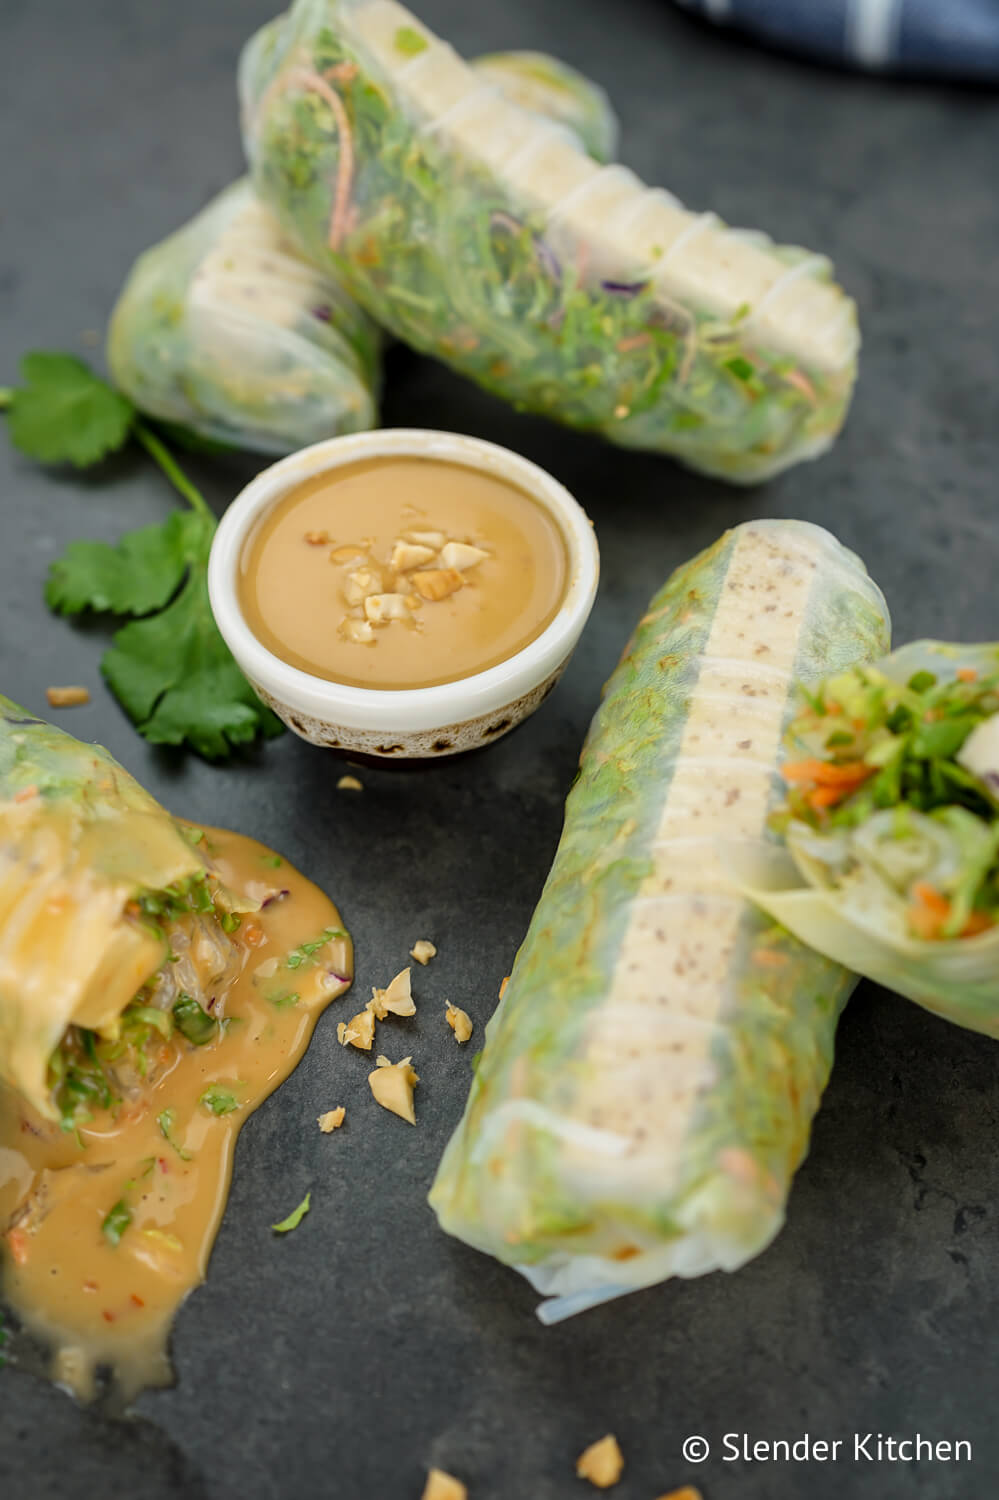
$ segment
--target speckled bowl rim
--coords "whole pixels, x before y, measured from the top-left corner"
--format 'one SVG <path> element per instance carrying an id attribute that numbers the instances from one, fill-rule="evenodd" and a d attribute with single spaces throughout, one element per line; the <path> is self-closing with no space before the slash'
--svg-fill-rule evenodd
<path id="1" fill-rule="evenodd" d="M 599 575 L 599 554 L 593 527 L 582 508 L 565 487 L 544 469 L 513 451 L 479 438 L 431 429 L 394 428 L 333 437 L 298 451 L 259 472 L 231 503 L 217 528 L 209 559 L 208 584 L 211 607 L 221 633 L 244 673 L 257 685 L 298 712 L 334 725 L 389 732 L 423 731 L 494 712 L 526 694 L 564 662 L 576 644 L 594 603 Z M 247 536 L 260 517 L 296 485 L 313 476 L 360 460 L 386 456 L 423 456 L 462 464 L 514 483 L 541 504 L 560 526 L 568 552 L 568 584 L 561 606 L 545 630 L 519 652 L 494 667 L 451 683 L 415 689 L 390 690 L 359 688 L 331 682 L 288 664 L 269 650 L 250 629 L 239 603 L 238 579 L 240 559 Z"/>

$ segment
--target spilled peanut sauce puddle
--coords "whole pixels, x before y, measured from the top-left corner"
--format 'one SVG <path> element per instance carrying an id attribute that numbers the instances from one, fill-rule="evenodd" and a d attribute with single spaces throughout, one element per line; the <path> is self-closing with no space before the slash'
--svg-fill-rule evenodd
<path id="1" fill-rule="evenodd" d="M 208 1045 L 164 1045 L 147 1086 L 125 1101 L 116 1115 L 105 1109 L 74 1133 L 44 1119 L 9 1088 L 0 1085 L 0 1219 L 3 1298 L 30 1334 L 51 1351 L 50 1376 L 85 1401 L 97 1393 L 99 1372 L 109 1368 L 117 1400 L 128 1402 L 140 1389 L 171 1383 L 167 1344 L 172 1318 L 184 1298 L 202 1281 L 227 1200 L 236 1138 L 248 1115 L 295 1069 L 324 1007 L 348 988 L 353 974 L 352 948 L 336 908 L 321 891 L 280 857 L 249 837 L 208 829 L 206 850 L 219 877 L 234 893 L 265 903 L 233 936 L 235 959 L 215 999 L 213 1013 L 226 1021 Z"/>

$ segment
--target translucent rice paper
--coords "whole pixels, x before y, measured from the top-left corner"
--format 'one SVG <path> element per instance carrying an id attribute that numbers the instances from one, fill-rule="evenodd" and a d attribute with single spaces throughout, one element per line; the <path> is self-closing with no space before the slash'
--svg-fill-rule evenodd
<path id="1" fill-rule="evenodd" d="M 108 338 L 108 361 L 115 382 L 144 412 L 183 424 L 205 437 L 265 453 L 283 453 L 335 435 L 375 426 L 381 337 L 334 272 L 310 264 L 244 179 L 228 188 L 182 228 L 138 257 L 113 311 Z"/>
<path id="2" fill-rule="evenodd" d="M 478 74 L 497 86 L 505 96 L 521 107 L 563 125 L 575 133 L 585 151 L 598 162 L 607 162 L 616 155 L 619 133 L 618 120 L 606 92 L 571 66 L 546 54 L 532 51 L 512 51 L 478 56 L 471 64 Z"/>
<path id="3" fill-rule="evenodd" d="M 244 134 L 257 190 L 312 261 L 341 275 L 366 310 L 391 332 L 522 407 L 631 446 L 674 454 L 695 467 L 742 483 L 760 480 L 829 446 L 843 422 L 855 376 L 858 339 L 854 305 L 832 281 L 828 260 L 796 248 L 774 246 L 765 235 L 727 229 L 713 213 L 690 214 L 667 191 L 648 188 L 626 167 L 597 165 L 566 126 L 542 120 L 506 98 L 394 0 L 299 0 L 285 18 L 249 43 L 240 65 Z"/>
<path id="4" fill-rule="evenodd" d="M 795 820 L 786 834 L 789 857 L 760 859 L 743 871 L 746 883 L 757 902 L 811 947 L 958 1025 L 999 1038 L 999 929 L 993 928 L 977 936 L 926 941 L 911 936 L 906 919 L 907 900 L 887 877 L 865 828 L 819 831 Z M 922 640 L 898 650 L 877 666 L 887 676 L 904 683 L 922 669 L 951 680 L 961 668 L 973 668 L 981 678 L 999 671 L 999 645 L 954 645 Z M 959 865 L 964 852 L 957 843 L 948 850 L 946 828 L 938 824 L 934 828 L 939 844 L 932 857 Z"/>
<path id="5" fill-rule="evenodd" d="M 141 893 L 159 891 L 205 872 L 204 861 L 170 816 L 101 747 L 82 743 L 0 696 L 0 1079 L 18 1089 L 43 1115 L 56 1119 L 47 1088 L 48 1059 L 71 1021 L 97 1030 L 109 1025 L 166 958 L 163 939 L 126 912 L 126 904 Z"/>
<path id="6" fill-rule="evenodd" d="M 741 525 L 673 575 L 641 619 L 590 728 L 553 866 L 498 1010 L 491 1021 L 465 1113 L 443 1157 L 430 1199 L 445 1230 L 515 1266 L 550 1300 L 538 1310 L 546 1322 L 665 1277 L 735 1269 L 764 1248 L 781 1228 L 792 1174 L 805 1154 L 811 1123 L 830 1070 L 836 1021 L 856 979 L 773 925 L 734 889 L 729 868 L 738 851 L 766 846 L 768 811 L 780 793 L 780 744 L 795 675 L 806 682 L 883 652 L 889 635 L 885 602 L 858 559 L 820 528 L 802 522 L 760 521 Z"/>

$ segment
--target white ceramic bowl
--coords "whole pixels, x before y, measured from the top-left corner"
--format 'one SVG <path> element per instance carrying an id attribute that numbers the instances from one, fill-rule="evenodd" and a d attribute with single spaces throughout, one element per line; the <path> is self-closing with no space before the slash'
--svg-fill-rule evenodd
<path id="1" fill-rule="evenodd" d="M 420 429 L 382 429 L 332 438 L 291 455 L 260 472 L 234 500 L 223 517 L 212 546 L 207 577 L 211 606 L 221 633 L 241 669 L 262 699 L 300 736 L 321 746 L 395 759 L 449 756 L 496 740 L 533 712 L 553 688 L 569 659 L 593 606 L 599 571 L 598 550 L 591 523 L 569 492 L 548 473 L 514 452 L 474 437 Z M 565 539 L 569 560 L 567 591 L 555 617 L 538 637 L 506 661 L 456 682 L 410 690 L 379 690 L 340 685 L 291 666 L 268 650 L 249 628 L 240 605 L 238 583 L 240 560 L 248 534 L 260 517 L 294 487 L 313 475 L 364 459 L 400 455 L 428 457 L 462 464 L 508 481 L 533 497 L 556 521 Z"/>

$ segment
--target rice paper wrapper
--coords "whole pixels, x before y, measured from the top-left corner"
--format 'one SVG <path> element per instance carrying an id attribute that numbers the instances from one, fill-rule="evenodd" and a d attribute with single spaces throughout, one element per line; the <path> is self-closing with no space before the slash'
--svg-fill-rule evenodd
<path id="1" fill-rule="evenodd" d="M 329 437 L 374 427 L 380 371 L 380 333 L 346 290 L 334 268 L 313 266 L 256 196 L 248 180 L 230 186 L 182 228 L 141 255 L 130 272 L 111 317 L 107 358 L 115 383 L 138 407 L 156 417 L 181 423 L 206 438 L 265 453 L 285 453 Z"/>
<path id="2" fill-rule="evenodd" d="M 110 1024 L 167 957 L 162 938 L 126 913 L 127 903 L 145 892 L 158 892 L 206 872 L 203 858 L 168 813 L 101 747 L 82 743 L 0 696 L 0 1080 L 19 1090 L 44 1115 L 55 1118 L 46 1082 L 49 1057 L 71 1022 L 98 1029 Z"/>
<path id="3" fill-rule="evenodd" d="M 605 90 L 567 63 L 538 51 L 512 51 L 489 54 L 475 58 L 471 65 L 481 77 L 496 85 L 500 91 L 520 107 L 546 117 L 573 132 L 583 149 L 598 162 L 608 162 L 616 155 L 619 135 L 618 120 Z"/>
<path id="4" fill-rule="evenodd" d="M 904 900 L 878 875 L 866 856 L 863 830 L 826 833 L 794 821 L 787 833 L 787 853 L 748 860 L 740 867 L 744 887 L 764 910 L 817 951 L 956 1024 L 999 1038 L 999 928 L 966 938 L 919 940 L 906 928 Z M 877 664 L 882 673 L 903 684 L 919 671 L 931 671 L 939 678 L 953 678 L 960 668 L 973 668 L 981 678 L 999 671 L 999 648 L 994 644 L 956 645 L 924 640 L 905 646 Z"/>
<path id="5" fill-rule="evenodd" d="M 584 747 L 554 864 L 487 1037 L 464 1115 L 443 1157 L 430 1198 L 444 1229 L 521 1270 L 550 1300 L 539 1309 L 545 1322 L 669 1276 L 734 1269 L 767 1246 L 783 1223 L 787 1194 L 830 1070 L 836 1021 L 855 981 L 846 970 L 803 946 L 761 913 L 733 885 L 730 868 L 738 851 L 768 846 L 767 813 L 780 793 L 779 749 L 795 676 L 807 682 L 883 652 L 889 635 L 884 601 L 857 558 L 820 528 L 802 522 L 762 521 L 741 525 L 676 573 L 652 601 L 607 686 Z"/>
<path id="6" fill-rule="evenodd" d="M 672 454 L 695 467 L 737 482 L 755 482 L 827 449 L 843 422 L 855 378 L 858 338 L 854 305 L 833 282 L 828 260 L 795 247 L 776 246 L 762 233 L 727 229 L 713 213 L 692 214 L 664 189 L 649 189 L 628 168 L 594 162 L 572 129 L 519 107 L 393 0 L 298 0 L 286 16 L 249 42 L 240 64 L 244 139 L 257 191 L 311 261 L 343 279 L 363 307 L 386 329 L 520 407 L 629 446 Z"/>

